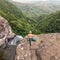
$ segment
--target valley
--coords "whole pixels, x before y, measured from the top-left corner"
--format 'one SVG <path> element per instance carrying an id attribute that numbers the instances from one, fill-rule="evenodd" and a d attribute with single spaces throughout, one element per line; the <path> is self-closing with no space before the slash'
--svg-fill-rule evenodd
<path id="1" fill-rule="evenodd" d="M 3 0 L 1 0 L 0 3 L 0 15 L 6 19 L 7 19 L 12 28 L 13 32 L 19 35 L 25 36 L 30 30 L 35 34 L 50 33 L 60 32 L 60 23 L 59 25 L 60 21 L 60 15 L 59 17 L 60 14 L 60 10 L 59 12 L 60 3 L 59 5 L 57 1 L 57 3 L 55 2 L 57 4 L 55 4 L 52 2 L 47 2 L 49 1 L 45 2 L 41 1 L 42 2 L 38 2 L 27 4 L 19 3 L 10 1 L 10 2 Z M 26 13 L 22 12 L 24 11 L 28 12 Z M 34 15 L 36 16 L 32 16 L 32 14 Z M 29 16 L 30 13 L 31 16 Z M 42 15 L 41 13 L 42 10 Z M 32 11 L 34 12 L 31 12 Z M 39 12 L 36 12 L 37 11 Z M 49 12 L 46 12 L 47 11 Z"/>

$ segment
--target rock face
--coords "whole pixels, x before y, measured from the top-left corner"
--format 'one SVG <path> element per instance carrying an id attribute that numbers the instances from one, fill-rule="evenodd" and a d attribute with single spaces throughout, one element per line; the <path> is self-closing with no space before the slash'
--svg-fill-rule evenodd
<path id="1" fill-rule="evenodd" d="M 60 60 L 60 33 L 50 33 L 52 34 L 47 34 L 35 35 L 34 38 L 36 38 L 37 41 L 36 42 L 32 42 L 32 46 L 29 46 L 29 45 L 27 40 L 29 39 L 24 39 L 24 43 L 21 45 L 22 44 L 18 45 L 17 50 L 17 60 Z"/>
<path id="2" fill-rule="evenodd" d="M 16 51 L 17 55 L 16 57 L 17 59 L 18 60 L 37 60 L 36 52 L 37 46 L 37 42 L 32 42 L 32 46 L 29 45 L 29 43 L 28 38 L 24 38 L 22 42 L 20 42 L 22 43 L 18 45 L 16 50 L 17 52 Z M 36 37 L 36 36 L 35 35 L 35 37 Z"/>
<path id="3" fill-rule="evenodd" d="M 2 17 L 0 15 L 0 47 L 3 43 L 4 45 L 5 40 L 8 38 L 14 37 L 13 36 L 13 34 L 11 28 L 8 23 L 7 20 L 6 20 Z"/>
<path id="4" fill-rule="evenodd" d="M 0 16 L 0 60 L 15 60 L 16 50 L 16 46 L 15 45 L 11 45 L 4 48 L 2 47 L 5 46 L 5 43 L 9 44 L 7 43 L 11 41 L 9 40 L 13 40 L 12 39 L 15 35 L 12 31 L 10 26 L 7 20 Z"/>
<path id="5" fill-rule="evenodd" d="M 15 60 L 16 52 L 16 48 L 19 43 L 23 38 L 22 36 L 16 35 L 12 32 L 11 28 L 7 20 L 0 16 L 0 60 Z M 16 45 L 16 43 L 17 43 L 17 44 Z"/>
<path id="6" fill-rule="evenodd" d="M 43 35 L 43 34 L 38 36 L 41 36 L 39 37 L 41 41 L 39 45 L 38 44 L 39 48 L 37 50 L 38 60 L 41 58 L 41 60 L 60 60 L 60 33 L 56 33 L 52 34 L 47 34 Z"/>
<path id="7" fill-rule="evenodd" d="M 23 43 L 21 44 L 19 44 L 17 48 L 17 57 L 16 55 L 17 60 L 31 60 L 31 56 L 30 58 L 31 54 L 29 48 L 29 46 Z"/>

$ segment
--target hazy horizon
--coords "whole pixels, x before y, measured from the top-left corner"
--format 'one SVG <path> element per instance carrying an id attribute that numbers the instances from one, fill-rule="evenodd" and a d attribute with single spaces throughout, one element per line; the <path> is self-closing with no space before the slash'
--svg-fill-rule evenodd
<path id="1" fill-rule="evenodd" d="M 42 1 L 57 1 L 55 2 L 59 1 L 60 3 L 60 0 L 13 0 L 11 1 L 19 2 L 26 3 L 31 2 Z"/>
<path id="2" fill-rule="evenodd" d="M 25 2 L 23 3 L 30 2 L 41 1 L 49 1 L 47 0 L 14 0 L 12 1 L 21 2 Z"/>

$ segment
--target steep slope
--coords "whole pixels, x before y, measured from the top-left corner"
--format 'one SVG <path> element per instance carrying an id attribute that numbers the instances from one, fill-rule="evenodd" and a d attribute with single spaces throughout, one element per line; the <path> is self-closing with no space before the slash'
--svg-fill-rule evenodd
<path id="1" fill-rule="evenodd" d="M 15 17 L 22 18 L 23 16 L 23 15 L 22 11 L 17 9 L 14 5 L 10 3 L 5 0 L 0 0 L 0 10 L 3 10 L 5 14 L 6 13 L 10 13 L 15 15 Z M 4 4 L 4 5 L 3 6 L 3 4 Z M 16 14 L 16 12 L 17 12 L 17 13 Z"/>
<path id="2" fill-rule="evenodd" d="M 36 27 L 36 29 L 41 31 L 43 33 L 51 33 L 52 32 L 53 33 L 60 32 L 60 11 L 58 11 L 58 12 L 47 15 L 43 18 L 43 16 L 41 20 L 41 17 L 37 19 L 39 22 Z"/>
<path id="3" fill-rule="evenodd" d="M 8 2 L 5 0 L 0 0 L 0 15 L 4 17 L 6 19 L 7 19 L 12 28 L 13 32 L 20 35 L 25 35 L 31 28 L 32 30 L 31 26 L 34 27 L 29 23 L 32 22 L 32 20 L 28 18 L 27 18 L 23 15 L 22 11 L 12 4 Z"/>

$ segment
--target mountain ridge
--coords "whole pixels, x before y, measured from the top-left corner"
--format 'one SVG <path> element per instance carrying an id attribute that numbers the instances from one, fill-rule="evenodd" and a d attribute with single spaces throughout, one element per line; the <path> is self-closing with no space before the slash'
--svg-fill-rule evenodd
<path id="1" fill-rule="evenodd" d="M 58 1 L 59 2 L 53 1 L 55 2 L 49 1 L 37 1 L 39 2 L 30 3 L 26 3 L 16 2 L 12 2 L 12 3 L 22 10 L 24 14 L 28 17 L 29 15 L 31 19 L 31 17 L 34 17 L 39 16 L 43 14 L 49 14 L 53 12 L 57 12 L 55 11 L 60 10 L 60 2 Z M 27 14 L 28 15 L 26 15 L 26 14 Z"/>

